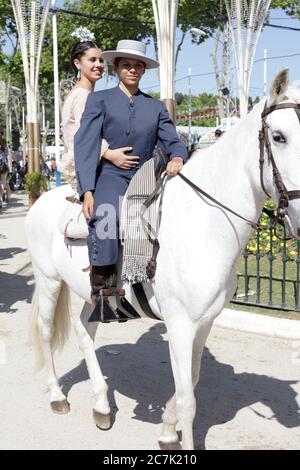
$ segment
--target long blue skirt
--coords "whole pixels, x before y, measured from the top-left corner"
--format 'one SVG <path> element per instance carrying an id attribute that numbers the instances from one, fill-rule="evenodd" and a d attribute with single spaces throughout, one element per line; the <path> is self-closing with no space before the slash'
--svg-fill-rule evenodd
<path id="1" fill-rule="evenodd" d="M 118 260 L 119 246 L 119 230 L 120 212 L 122 199 L 135 172 L 134 170 L 129 171 L 118 169 L 109 165 L 104 165 L 98 178 L 94 194 L 94 213 L 88 223 L 89 227 L 89 235 L 87 240 L 90 263 L 93 266 L 100 266 L 117 264 Z"/>

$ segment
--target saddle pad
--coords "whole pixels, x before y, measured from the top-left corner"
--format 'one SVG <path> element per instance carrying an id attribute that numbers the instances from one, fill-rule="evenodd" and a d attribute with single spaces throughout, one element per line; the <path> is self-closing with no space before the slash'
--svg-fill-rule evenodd
<path id="1" fill-rule="evenodd" d="M 82 211 L 82 205 L 80 204 L 70 202 L 65 209 L 62 214 L 59 220 L 59 230 L 66 238 L 75 239 L 86 239 L 89 232 L 87 223 Z"/>
<path id="2" fill-rule="evenodd" d="M 145 212 L 141 219 L 141 210 L 144 202 L 154 190 L 156 185 L 154 159 L 152 158 L 144 164 L 138 172 L 133 177 L 123 199 L 121 215 L 120 234 L 121 241 L 123 245 L 123 254 L 121 280 L 131 282 L 150 282 L 146 272 L 146 268 L 153 252 L 153 245 L 149 240 L 147 226 L 152 228 L 152 237 L 156 227 L 156 204 L 152 204 Z"/>

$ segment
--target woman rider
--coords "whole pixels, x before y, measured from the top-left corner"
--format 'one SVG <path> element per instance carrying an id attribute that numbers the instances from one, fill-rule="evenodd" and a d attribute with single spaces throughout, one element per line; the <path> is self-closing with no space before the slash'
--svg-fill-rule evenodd
<path id="1" fill-rule="evenodd" d="M 119 79 L 119 85 L 112 89 L 91 93 L 88 98 L 79 129 L 75 136 L 75 165 L 79 194 L 83 204 L 83 212 L 89 223 L 88 245 L 91 268 L 91 294 L 93 306 L 96 306 L 101 294 L 101 290 L 107 288 L 107 281 L 113 272 L 118 261 L 119 239 L 118 233 L 120 197 L 124 195 L 135 172 L 150 158 L 155 147 L 159 143 L 170 159 L 166 171 L 169 176 L 175 176 L 182 168 L 184 162 L 187 158 L 187 150 L 180 141 L 175 128 L 163 103 L 140 91 L 139 84 L 146 69 L 158 67 L 159 63 L 146 56 L 146 45 L 140 41 L 120 40 L 115 51 L 106 51 L 102 53 L 102 58 L 114 64 L 114 70 Z M 103 160 L 99 166 L 98 162 L 102 139 L 108 141 L 111 149 L 122 147 L 133 147 L 129 153 L 134 161 L 139 163 L 134 167 L 118 168 L 111 162 Z M 110 320 L 101 318 L 105 322 Z"/>

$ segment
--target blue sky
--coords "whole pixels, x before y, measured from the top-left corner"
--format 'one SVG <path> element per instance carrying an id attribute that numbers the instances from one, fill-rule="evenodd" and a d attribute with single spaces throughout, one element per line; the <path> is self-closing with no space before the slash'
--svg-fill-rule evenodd
<path id="1" fill-rule="evenodd" d="M 263 58 L 265 47 L 270 58 L 268 61 L 268 90 L 273 77 L 281 68 L 290 67 L 290 78 L 291 82 L 300 80 L 300 31 L 293 31 L 283 30 L 266 27 L 262 32 L 255 56 L 255 61 Z M 210 39 L 198 46 L 191 44 L 190 34 L 188 34 L 185 40 L 179 56 L 176 75 L 176 91 L 184 93 L 188 93 L 188 81 L 186 77 L 190 66 L 192 75 L 205 74 L 211 74 L 206 76 L 192 76 L 191 82 L 192 86 L 192 93 L 195 94 L 206 92 L 215 94 L 217 91 L 213 70 L 213 64 L 210 55 L 214 46 L 214 40 Z M 263 95 L 263 62 L 259 61 L 254 63 L 250 87 L 250 95 L 254 97 Z M 300 30 L 300 21 L 289 17 L 281 10 L 272 10 L 270 16 L 270 23 L 299 28 Z M 153 90 L 159 92 L 159 79 L 156 71 L 147 71 L 141 83 L 141 87 L 143 91 Z M 97 83 L 97 89 L 109 88 L 116 85 L 116 80 L 106 81 L 103 79 Z M 153 44 L 148 47 L 148 54 L 154 58 L 154 53 Z M 274 59 L 270 59 L 273 57 L 293 55 L 298 54 L 293 57 L 289 57 Z M 58 0 L 56 4 L 59 6 L 63 6 L 63 0 Z M 180 40 L 180 33 L 177 33 L 177 40 Z M 233 79 L 233 89 L 236 86 Z M 231 75 L 235 75 L 234 69 Z"/>

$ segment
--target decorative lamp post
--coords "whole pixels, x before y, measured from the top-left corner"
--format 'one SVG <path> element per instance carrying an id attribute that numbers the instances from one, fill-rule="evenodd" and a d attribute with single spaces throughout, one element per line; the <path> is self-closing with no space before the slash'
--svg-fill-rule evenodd
<path id="1" fill-rule="evenodd" d="M 175 92 L 175 51 L 176 33 L 178 6 L 178 0 L 152 0 L 153 9 L 155 21 L 157 37 L 158 53 L 160 65 L 160 97 L 165 103 L 174 124 L 176 119 Z"/>
<path id="2" fill-rule="evenodd" d="M 28 172 L 39 171 L 40 137 L 38 113 L 38 91 L 39 71 L 42 47 L 47 17 L 49 10 L 51 0 L 45 0 L 43 7 L 40 0 L 11 0 L 15 18 L 19 38 L 22 57 L 26 90 L 27 112 L 28 158 Z"/>
<path id="3" fill-rule="evenodd" d="M 229 26 L 228 22 L 224 25 L 223 32 L 223 40 L 220 39 L 221 33 L 222 33 L 220 28 L 217 29 L 215 37 L 214 35 L 209 36 L 215 40 L 215 44 L 213 54 L 211 54 L 213 60 L 215 75 L 216 82 L 218 91 L 218 106 L 219 118 L 222 122 L 223 117 L 229 117 L 229 100 L 230 88 L 228 76 L 229 67 L 231 51 L 231 42 Z M 191 28 L 191 33 L 197 36 L 203 36 L 207 38 L 208 34 L 204 31 L 198 28 Z M 219 67 L 217 58 L 218 48 L 219 44 L 221 44 L 222 50 L 222 67 Z"/>
<path id="4" fill-rule="evenodd" d="M 231 35 L 234 47 L 237 71 L 237 77 L 239 89 L 240 109 L 240 116 L 243 117 L 248 113 L 248 104 L 249 88 L 252 69 L 256 49 L 263 25 L 265 20 L 272 0 L 224 0 L 228 16 L 229 26 L 231 31 Z"/>

